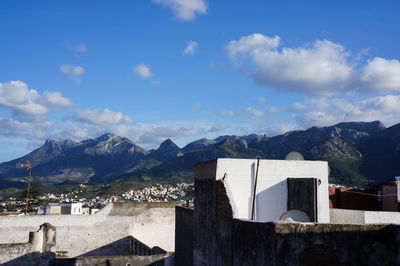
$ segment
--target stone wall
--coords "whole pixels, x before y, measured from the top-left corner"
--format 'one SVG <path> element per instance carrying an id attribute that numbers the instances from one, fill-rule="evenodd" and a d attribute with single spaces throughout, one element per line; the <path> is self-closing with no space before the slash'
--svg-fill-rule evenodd
<path id="1" fill-rule="evenodd" d="M 193 220 L 193 209 L 182 207 L 176 207 L 176 217 L 175 240 L 175 265 L 193 265 Z"/>
<path id="2" fill-rule="evenodd" d="M 355 225 L 329 224 L 269 222 L 265 223 L 240 220 L 223 217 L 217 217 L 214 225 L 206 225 L 209 231 L 205 231 L 205 224 L 197 223 L 194 229 L 194 240 L 193 251 L 188 250 L 184 253 L 176 252 L 175 257 L 175 265 L 192 265 L 187 263 L 193 253 L 193 265 L 400 265 L 400 225 Z M 186 211 L 177 216 L 177 231 L 187 224 L 192 215 Z M 180 250 L 184 246 L 190 246 L 188 242 L 176 241 L 176 250 Z"/>

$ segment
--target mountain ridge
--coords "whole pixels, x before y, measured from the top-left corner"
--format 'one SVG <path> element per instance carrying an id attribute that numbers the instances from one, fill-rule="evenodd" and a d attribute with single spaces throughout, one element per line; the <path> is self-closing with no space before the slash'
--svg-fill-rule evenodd
<path id="1" fill-rule="evenodd" d="M 377 178 L 385 178 L 393 174 L 400 174 L 400 164 L 396 165 L 400 160 L 400 123 L 386 129 L 380 121 L 372 122 L 344 122 L 325 127 L 312 127 L 305 130 L 296 130 L 272 137 L 254 134 L 241 136 L 233 135 L 220 136 L 212 140 L 204 138 L 196 140 L 180 148 L 171 139 L 167 139 L 161 143 L 158 149 L 147 151 L 126 138 L 107 133 L 93 139 L 89 139 L 78 142 L 69 139 L 58 141 L 49 139 L 39 148 L 24 156 L 14 160 L 0 164 L 0 180 L 7 181 L 7 186 L 16 178 L 21 178 L 26 175 L 23 169 L 15 168 L 16 164 L 29 160 L 32 164 L 32 171 L 34 182 L 53 184 L 61 183 L 67 180 L 84 183 L 103 183 L 124 182 L 128 180 L 143 182 L 162 180 L 172 182 L 180 180 L 193 180 L 193 167 L 195 163 L 216 158 L 254 158 L 259 155 L 266 159 L 284 159 L 287 153 L 294 151 L 301 152 L 306 160 L 327 160 L 331 168 L 331 181 L 337 183 L 348 185 L 364 185 Z"/>

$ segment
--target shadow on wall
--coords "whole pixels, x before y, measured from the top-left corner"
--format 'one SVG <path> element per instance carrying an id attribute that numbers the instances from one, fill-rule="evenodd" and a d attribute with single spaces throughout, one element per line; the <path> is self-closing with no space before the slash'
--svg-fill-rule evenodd
<path id="1" fill-rule="evenodd" d="M 4 263 L 0 265 L 5 266 L 11 266 L 32 265 L 45 265 L 49 263 L 55 256 L 55 254 L 54 253 L 50 253 L 48 254 L 44 257 L 41 252 L 32 252 L 16 258 Z"/>
<path id="2" fill-rule="evenodd" d="M 55 251 L 56 241 L 56 227 L 46 223 L 40 226 L 40 229 L 36 232 L 30 232 L 30 240 L 26 243 L 20 243 L 0 244 L 0 265 L 5 265 L 9 266 L 14 265 L 71 265 L 75 258 L 68 258 L 68 251 Z M 152 259 L 153 260 L 158 259 L 166 255 L 166 251 L 157 246 L 151 248 L 135 238 L 131 236 L 127 236 L 116 241 L 90 251 L 76 258 L 76 259 L 92 257 L 95 261 L 94 257 L 115 256 L 131 256 L 138 257 L 137 260 L 141 257 L 153 255 L 161 255 Z M 128 261 L 134 258 L 124 258 Z"/>
<path id="3" fill-rule="evenodd" d="M 77 257 L 101 256 L 129 255 L 148 255 L 165 254 L 166 251 L 157 246 L 152 248 L 149 247 L 140 241 L 135 238 L 131 236 L 128 236 L 98 248 L 90 251 Z"/>
<path id="4" fill-rule="evenodd" d="M 255 208 L 256 209 L 255 213 L 255 217 L 257 221 L 262 221 L 262 222 L 279 220 L 281 216 L 286 210 L 286 200 L 281 199 L 286 197 L 285 191 L 286 189 L 286 180 L 282 181 L 269 187 L 262 191 L 257 193 L 256 197 Z M 250 207 L 250 213 L 252 208 Z"/>

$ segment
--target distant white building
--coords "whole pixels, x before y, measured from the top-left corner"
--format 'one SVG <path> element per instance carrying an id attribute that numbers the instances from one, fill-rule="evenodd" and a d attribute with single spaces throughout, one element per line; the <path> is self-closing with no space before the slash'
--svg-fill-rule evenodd
<path id="1" fill-rule="evenodd" d="M 82 203 L 49 203 L 49 205 L 45 205 L 39 206 L 39 208 L 37 212 L 38 215 L 83 215 L 83 210 Z"/>

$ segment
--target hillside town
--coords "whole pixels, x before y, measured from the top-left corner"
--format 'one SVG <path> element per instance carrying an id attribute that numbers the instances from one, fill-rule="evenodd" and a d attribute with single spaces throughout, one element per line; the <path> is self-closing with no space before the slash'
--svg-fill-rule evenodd
<path id="1" fill-rule="evenodd" d="M 97 197 L 90 199 L 81 196 L 84 192 L 82 189 L 86 186 L 82 183 L 75 190 L 65 193 L 58 194 L 50 193 L 42 194 L 39 198 L 29 201 L 29 214 L 33 215 L 64 214 L 79 214 L 83 215 L 90 214 L 94 214 L 105 205 L 119 201 L 146 202 L 178 202 L 186 204 L 188 200 L 192 200 L 194 185 L 182 182 L 175 185 L 167 184 L 155 184 L 151 186 L 147 186 L 141 189 L 132 190 L 125 192 L 120 195 L 116 195 L 107 197 Z M 0 202 L 0 215 L 6 215 L 25 214 L 26 210 L 26 203 L 25 199 L 20 199 L 12 197 L 7 200 Z M 63 211 L 66 207 L 67 209 Z"/>

